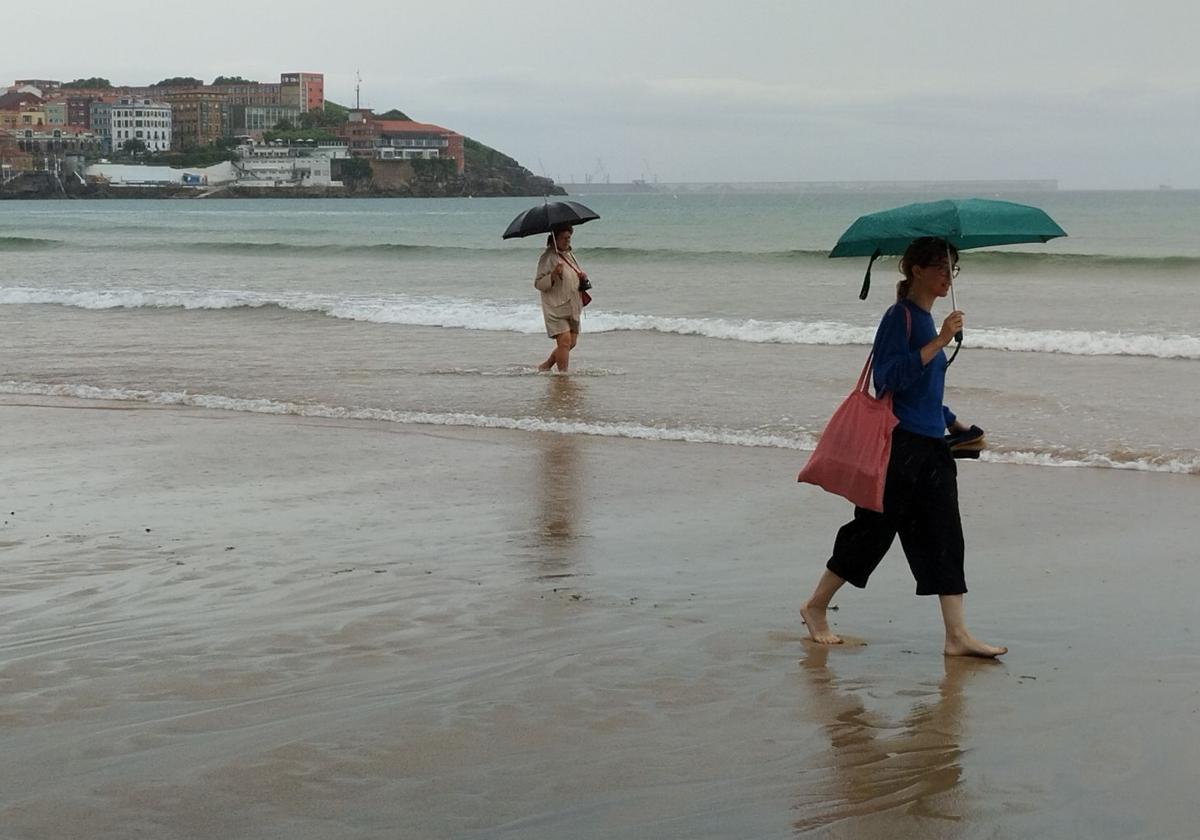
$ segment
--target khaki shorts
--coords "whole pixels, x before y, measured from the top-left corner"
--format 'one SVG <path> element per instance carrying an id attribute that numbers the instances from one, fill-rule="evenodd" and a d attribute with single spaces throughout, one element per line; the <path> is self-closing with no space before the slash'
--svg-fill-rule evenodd
<path id="1" fill-rule="evenodd" d="M 544 313 L 544 320 L 548 336 L 553 339 L 558 335 L 564 332 L 568 332 L 579 333 L 581 324 L 579 319 L 574 318 L 567 316 L 555 316 Z"/>

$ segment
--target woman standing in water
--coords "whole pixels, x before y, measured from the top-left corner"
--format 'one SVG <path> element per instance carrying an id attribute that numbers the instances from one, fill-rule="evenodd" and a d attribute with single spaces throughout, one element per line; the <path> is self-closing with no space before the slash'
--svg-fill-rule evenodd
<path id="1" fill-rule="evenodd" d="M 964 542 L 958 504 L 957 469 L 943 434 L 966 430 L 943 403 L 946 357 L 943 350 L 963 327 L 963 312 L 951 312 L 937 331 L 930 311 L 937 298 L 945 297 L 958 270 L 958 251 L 939 238 L 925 237 L 912 241 L 899 263 L 905 279 L 897 285 L 897 303 L 888 309 L 880 323 L 874 343 L 874 385 L 876 393 L 891 392 L 898 426 L 894 429 L 881 513 L 856 506 L 853 519 L 839 530 L 830 561 L 801 614 L 814 642 L 838 645 L 842 640 L 829 629 L 826 613 L 832 598 L 846 582 L 862 589 L 898 535 L 917 585 L 916 595 L 938 595 L 945 628 L 945 655 L 994 657 L 1007 653 L 1007 648 L 986 644 L 972 637 L 965 625 L 963 599 L 966 589 L 964 573 Z"/>
<path id="2" fill-rule="evenodd" d="M 556 228 L 547 238 L 547 247 L 539 259 L 533 285 L 538 289 L 547 333 L 556 343 L 556 347 L 545 361 L 538 365 L 538 371 L 546 371 L 556 365 L 561 373 L 568 372 L 570 351 L 576 346 L 581 326 L 582 301 L 581 292 L 587 288 L 587 275 L 580 268 L 571 253 L 572 226 Z"/>

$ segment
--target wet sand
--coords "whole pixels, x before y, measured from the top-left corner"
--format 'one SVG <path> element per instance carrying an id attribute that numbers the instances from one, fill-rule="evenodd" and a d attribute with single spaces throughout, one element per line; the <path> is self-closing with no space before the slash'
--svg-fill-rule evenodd
<path id="1" fill-rule="evenodd" d="M 797 608 L 815 581 L 848 505 L 794 481 L 803 452 L 308 419 L 44 398 L 1 397 L 5 478 L 0 544 L 0 838 L 590 838 L 981 837 L 1194 838 L 1194 782 L 1200 770 L 1200 482 L 1195 477 L 1113 471 L 962 464 L 960 476 L 968 551 L 968 620 L 977 636 L 1012 648 L 1001 663 L 944 659 L 936 600 L 916 598 L 903 557 L 894 550 L 866 590 L 841 593 L 833 629 L 865 643 L 828 650 L 806 643 Z M 548 377 L 549 399 L 570 399 L 568 379 Z"/>

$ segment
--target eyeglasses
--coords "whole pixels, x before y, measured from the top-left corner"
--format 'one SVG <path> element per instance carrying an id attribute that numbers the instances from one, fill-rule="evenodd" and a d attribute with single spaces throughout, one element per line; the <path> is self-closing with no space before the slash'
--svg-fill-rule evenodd
<path id="1" fill-rule="evenodd" d="M 945 269 L 948 264 L 944 261 L 932 263 L 924 267 L 928 268 Z M 960 265 L 956 263 L 951 268 L 950 273 L 952 278 L 956 278 L 960 272 Z"/>

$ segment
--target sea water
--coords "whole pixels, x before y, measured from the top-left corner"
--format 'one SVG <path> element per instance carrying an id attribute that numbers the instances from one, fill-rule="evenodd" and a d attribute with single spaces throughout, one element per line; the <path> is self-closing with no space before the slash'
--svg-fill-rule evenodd
<path id="1" fill-rule="evenodd" d="M 251 411 L 778 448 L 782 478 L 799 468 L 837 402 L 853 387 L 881 313 L 894 299 L 895 259 L 876 262 L 870 297 L 858 300 L 866 259 L 828 259 L 828 250 L 857 215 L 931 197 L 901 194 L 748 194 L 718 192 L 576 196 L 602 217 L 575 230 L 574 249 L 595 284 L 565 390 L 534 369 L 550 353 L 531 276 L 544 239 L 500 240 L 508 221 L 538 198 L 0 202 L 0 319 L 5 345 L 0 393 L 73 396 Z M 986 461 L 1200 473 L 1200 237 L 1200 191 L 1152 192 L 1049 192 L 1001 197 L 1042 206 L 1070 235 L 1049 243 L 964 252 L 955 293 L 966 318 L 965 345 L 947 376 L 947 402 L 963 420 L 987 429 Z M 948 299 L 935 306 L 936 321 L 949 311 Z"/>

